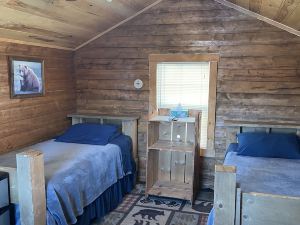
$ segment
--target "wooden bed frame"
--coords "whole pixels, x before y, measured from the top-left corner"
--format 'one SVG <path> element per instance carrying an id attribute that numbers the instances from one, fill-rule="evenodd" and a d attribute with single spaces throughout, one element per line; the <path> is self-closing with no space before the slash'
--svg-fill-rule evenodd
<path id="1" fill-rule="evenodd" d="M 299 225 L 300 217 L 300 197 L 295 197 L 262 193 L 257 193 L 253 192 L 249 193 L 243 192 L 238 186 L 236 182 L 236 167 L 230 166 L 216 165 L 215 169 L 214 200 L 214 208 L 215 212 L 214 225 Z M 251 123 L 239 125 L 232 123 L 227 125 L 227 144 L 236 142 L 236 134 L 240 132 L 260 132 L 264 131 L 269 132 L 276 132 L 295 133 L 299 136 L 300 126 L 290 126 L 282 124 L 272 125 L 263 124 L 261 125 L 255 125 Z"/>
<path id="2" fill-rule="evenodd" d="M 46 199 L 45 188 L 44 165 L 44 161 L 43 154 L 39 151 L 35 149 L 23 152 L 16 151 L 16 168 L 0 166 L 0 171 L 9 172 L 10 196 L 11 203 L 19 204 L 20 209 L 21 223 L 24 225 L 46 225 Z M 122 133 L 131 137 L 133 144 L 133 154 L 135 162 L 138 163 L 137 152 L 137 123 L 138 117 L 124 117 L 100 115 L 91 115 L 71 114 L 67 116 L 72 118 L 72 124 L 90 122 L 118 124 L 122 126 Z"/>

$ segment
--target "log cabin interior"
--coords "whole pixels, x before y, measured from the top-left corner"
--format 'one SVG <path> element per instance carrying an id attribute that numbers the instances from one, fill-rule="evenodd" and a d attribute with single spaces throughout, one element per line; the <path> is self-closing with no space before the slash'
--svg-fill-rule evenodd
<path id="1" fill-rule="evenodd" d="M 91 225 L 299 225 L 300 217 L 300 76 L 300 0 L 0 0 L 0 225 Z"/>

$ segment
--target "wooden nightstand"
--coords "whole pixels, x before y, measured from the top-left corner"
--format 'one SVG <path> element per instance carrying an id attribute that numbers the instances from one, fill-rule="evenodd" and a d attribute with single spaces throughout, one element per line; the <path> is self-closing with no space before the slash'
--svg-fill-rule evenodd
<path id="1" fill-rule="evenodd" d="M 146 195 L 152 195 L 176 198 L 180 199 L 189 200 L 192 204 L 195 199 L 199 181 L 199 142 L 199 130 L 201 118 L 200 112 L 196 117 L 181 118 L 176 121 L 169 121 L 169 116 L 156 116 L 150 119 L 148 125 L 148 138 L 147 161 L 146 186 Z"/>

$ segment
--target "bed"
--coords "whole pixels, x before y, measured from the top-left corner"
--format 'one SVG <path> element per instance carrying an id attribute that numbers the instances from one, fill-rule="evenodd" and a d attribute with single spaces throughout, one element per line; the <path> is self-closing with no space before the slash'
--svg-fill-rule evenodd
<path id="1" fill-rule="evenodd" d="M 10 195 L 11 201 L 15 207 L 16 218 L 20 214 L 20 220 L 14 221 L 18 224 L 27 225 L 43 225 L 41 224 L 53 225 L 60 224 L 65 225 L 69 224 L 86 225 L 96 218 L 100 218 L 113 209 L 121 202 L 123 196 L 127 193 L 131 191 L 134 186 L 136 174 L 137 148 L 136 144 L 137 134 L 137 118 L 131 117 L 117 117 L 93 115 L 84 115 L 74 114 L 68 116 L 72 118 L 72 128 L 82 126 L 87 126 L 86 123 L 99 123 L 103 124 L 110 123 L 120 125 L 122 133 L 112 137 L 106 145 L 98 145 L 89 142 L 85 143 L 70 143 L 59 140 L 63 135 L 54 140 L 50 140 L 0 156 L 0 171 L 5 171 L 9 173 L 10 179 Z M 100 126 L 115 127 L 108 125 L 102 125 Z"/>
<path id="2" fill-rule="evenodd" d="M 215 169 L 215 191 L 214 208 L 210 214 L 208 221 L 208 225 L 241 225 L 294 225 L 299 224 L 300 218 L 299 214 L 300 210 L 300 159 L 299 155 L 295 155 L 280 157 L 270 157 L 267 155 L 263 157 L 252 156 L 240 154 L 239 145 L 236 143 L 231 143 L 228 147 L 223 165 L 217 165 Z M 230 142 L 235 140 L 236 133 L 249 132 L 248 137 L 252 133 L 258 137 L 258 133 L 253 132 L 259 132 L 263 135 L 266 135 L 261 132 L 269 133 L 273 133 L 274 137 L 283 136 L 293 137 L 293 134 L 279 134 L 280 132 L 297 134 L 297 127 L 281 126 L 275 125 L 266 127 L 266 125 L 256 126 L 246 124 L 242 127 L 230 127 L 227 132 L 227 137 L 231 137 Z M 285 154 L 289 154 L 290 148 L 284 148 L 284 146 L 277 146 Z M 298 143 L 296 143 L 297 147 L 298 154 L 300 154 Z M 264 148 L 272 150 L 273 146 L 269 148 L 263 145 Z M 256 148 L 260 148 L 257 143 Z M 279 145 L 282 143 L 278 140 Z"/>

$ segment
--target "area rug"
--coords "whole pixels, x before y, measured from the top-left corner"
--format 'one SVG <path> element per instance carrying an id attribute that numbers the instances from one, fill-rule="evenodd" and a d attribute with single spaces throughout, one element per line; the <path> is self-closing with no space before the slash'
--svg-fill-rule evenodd
<path id="1" fill-rule="evenodd" d="M 116 209 L 99 221 L 97 221 L 92 225 L 206 225 L 207 221 L 208 215 L 213 205 L 212 199 L 213 193 L 208 190 L 203 190 L 197 198 L 197 199 L 192 207 L 189 202 L 182 200 L 158 197 L 151 196 L 147 198 L 143 195 L 145 189 L 143 184 L 138 184 L 132 193 L 128 194 L 120 205 Z"/>

